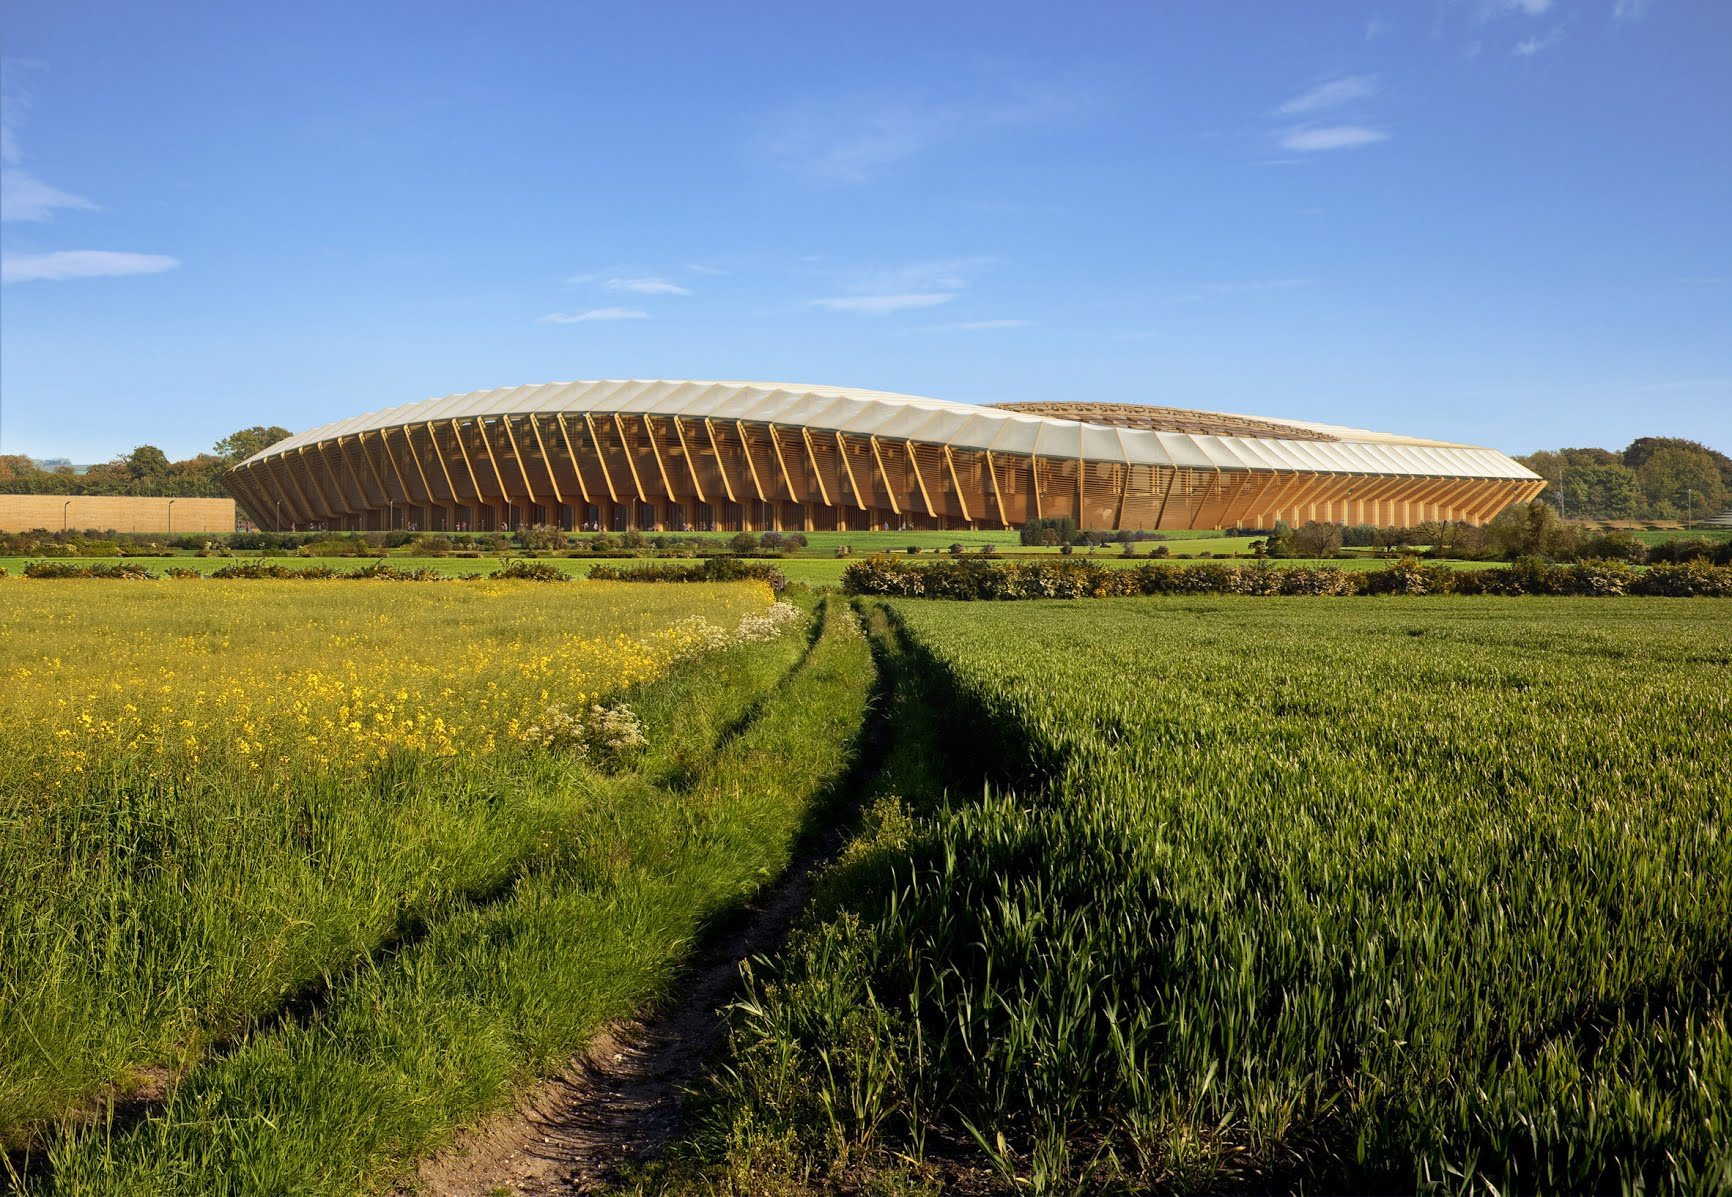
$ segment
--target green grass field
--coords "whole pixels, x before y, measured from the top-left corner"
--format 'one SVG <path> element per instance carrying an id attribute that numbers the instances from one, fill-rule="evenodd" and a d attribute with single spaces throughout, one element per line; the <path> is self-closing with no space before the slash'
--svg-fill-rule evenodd
<path id="1" fill-rule="evenodd" d="M 1289 601 L 1148 599 L 1026 605 L 893 603 L 938 726 L 925 768 L 903 778 L 900 803 L 870 825 L 833 884 L 835 899 L 758 975 L 717 1078 L 695 1173 L 675 1170 L 661 1188 L 750 1192 L 814 1174 L 846 1189 L 881 1170 L 919 1188 L 972 1159 L 1000 1186 L 1025 1191 L 1712 1192 L 1732 1186 L 1732 756 L 1732 602 L 1659 600 Z"/>
<path id="2" fill-rule="evenodd" d="M 13 579 L 0 582 L 3 746 L 0 822 L 0 1134 L 13 1180 L 42 1193 L 343 1193 L 379 1189 L 537 1071 L 564 1062 L 600 1024 L 654 1000 L 701 925 L 775 876 L 851 758 L 872 674 L 865 643 L 835 606 L 813 648 L 799 626 L 768 636 L 755 629 L 771 598 L 763 585 L 554 587 L 501 583 L 346 594 L 293 582 L 98 585 L 77 596 Z M 626 701 L 642 742 L 605 730 L 576 739 L 559 712 Z M 110 1102 L 138 1095 L 146 1117 L 111 1124 Z"/>
<path id="3" fill-rule="evenodd" d="M 691 944 L 785 868 L 814 829 L 844 817 L 843 782 L 869 809 L 789 942 L 756 963 L 686 1140 L 631 1186 L 665 1194 L 985 1191 L 1712 1192 L 1732 1181 L 1732 600 L 1160 598 L 1002 604 L 862 601 L 872 648 L 845 599 L 799 591 L 800 609 L 775 607 L 765 584 L 332 584 L 292 581 L 6 579 L 0 588 L 0 1174 L 28 1194 L 388 1193 L 463 1127 L 569 1060 L 600 1026 L 665 999 Z M 780 564 L 832 582 L 846 561 L 812 556 Z M 499 563 L 446 557 L 428 563 L 459 573 Z M 859 776 L 857 746 L 870 734 L 875 774 Z"/>

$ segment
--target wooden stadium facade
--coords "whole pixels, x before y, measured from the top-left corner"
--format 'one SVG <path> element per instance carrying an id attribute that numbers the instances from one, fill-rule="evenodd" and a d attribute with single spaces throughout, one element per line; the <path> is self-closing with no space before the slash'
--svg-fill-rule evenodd
<path id="1" fill-rule="evenodd" d="M 1495 451 L 1365 433 L 1366 445 L 1426 446 L 1481 455 L 1450 473 L 1451 453 L 1436 452 L 1436 473 L 1396 467 L 1324 426 L 1111 404 L 987 408 L 843 390 L 718 383 L 585 383 L 562 400 L 534 387 L 427 401 L 314 430 L 271 447 L 230 472 L 225 484 L 260 526 L 273 529 L 488 531 L 546 524 L 569 530 L 838 530 L 1011 528 L 1038 518 L 1069 517 L 1093 529 L 1269 527 L 1278 519 L 1409 525 L 1434 518 L 1482 522 L 1545 484 Z M 1275 450 L 1249 453 L 1259 443 L 1301 453 L 1284 469 Z M 925 414 L 926 436 L 894 404 L 900 401 Z M 630 403 L 606 401 L 625 386 L 692 389 L 628 392 Z M 754 389 L 731 403 L 716 388 Z M 996 449 L 982 440 L 1027 443 Z M 846 426 L 876 421 L 883 431 Z M 1170 440 L 1128 443 L 1127 436 Z"/>

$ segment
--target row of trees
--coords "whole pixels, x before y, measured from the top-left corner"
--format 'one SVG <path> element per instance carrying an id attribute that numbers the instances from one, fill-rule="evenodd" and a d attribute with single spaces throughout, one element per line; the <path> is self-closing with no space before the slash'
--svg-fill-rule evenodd
<path id="1" fill-rule="evenodd" d="M 180 461 L 171 461 L 160 447 L 145 444 L 110 462 L 95 465 L 80 473 L 68 466 L 44 469 L 24 455 L 0 455 L 0 493 L 19 494 L 174 496 L 219 497 L 227 494 L 220 482 L 221 475 L 236 463 L 291 434 L 282 427 L 254 426 L 240 430 L 216 442 L 211 453 L 202 453 Z"/>
<path id="2" fill-rule="evenodd" d="M 1559 562 L 1617 560 L 1635 564 L 1708 558 L 1719 564 L 1732 563 L 1732 542 L 1687 537 L 1650 547 L 1630 531 L 1600 530 L 1560 518 L 1555 507 L 1537 499 L 1530 503 L 1511 506 L 1484 527 L 1457 521 L 1430 521 L 1409 527 L 1337 524 L 1312 521 L 1294 527 L 1281 522 L 1263 544 L 1265 553 L 1272 558 L 1329 558 L 1340 556 L 1344 547 L 1370 547 L 1391 555 L 1422 550 L 1429 557 L 1469 560 L 1515 560 L 1528 557 Z"/>
<path id="3" fill-rule="evenodd" d="M 1732 505 L 1732 457 L 1697 442 L 1678 438 L 1642 437 L 1620 452 L 1597 448 L 1570 448 L 1541 451 L 1516 459 L 1550 483 L 1541 498 L 1571 519 L 1629 520 L 1648 519 L 1672 520 L 1718 514 Z"/>

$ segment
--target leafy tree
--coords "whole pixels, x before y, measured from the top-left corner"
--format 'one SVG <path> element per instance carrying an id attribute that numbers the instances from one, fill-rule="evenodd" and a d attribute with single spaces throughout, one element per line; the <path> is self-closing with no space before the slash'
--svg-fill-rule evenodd
<path id="1" fill-rule="evenodd" d="M 1296 557 L 1313 558 L 1333 557 L 1339 554 L 1343 541 L 1343 525 L 1312 520 L 1292 531 L 1291 550 Z"/>
<path id="2" fill-rule="evenodd" d="M 1568 514 L 1585 518 L 1626 519 L 1635 517 L 1643 505 L 1643 496 L 1636 472 L 1621 465 L 1566 466 L 1563 478 L 1562 492 Z"/>
<path id="3" fill-rule="evenodd" d="M 1640 486 L 1651 507 L 1675 515 L 1692 509 L 1699 514 L 1718 514 L 1726 503 L 1726 489 L 1714 459 L 1704 450 L 1673 447 L 1663 447 L 1650 454 L 1637 471 Z"/>
<path id="4" fill-rule="evenodd" d="M 1533 556 L 1561 560 L 1574 559 L 1579 548 L 1580 534 L 1576 527 L 1563 521 L 1554 507 L 1538 498 L 1529 503 L 1513 505 L 1499 514 L 1485 529 L 1488 547 L 1496 554 L 1508 559 Z"/>
<path id="5" fill-rule="evenodd" d="M 237 462 L 245 459 L 292 435 L 287 429 L 277 426 L 252 426 L 237 431 L 217 441 L 213 448 L 216 454 L 228 462 Z"/>
<path id="6" fill-rule="evenodd" d="M 135 482 L 160 476 L 168 473 L 171 464 L 166 454 L 158 447 L 146 444 L 138 447 L 121 459 L 126 471 Z"/>
<path id="7" fill-rule="evenodd" d="M 1668 437 L 1641 437 L 1632 442 L 1622 453 L 1622 464 L 1632 469 L 1639 470 L 1657 453 L 1666 449 L 1678 449 L 1704 454 L 1713 462 L 1725 487 L 1732 488 L 1732 457 L 1692 440 Z"/>

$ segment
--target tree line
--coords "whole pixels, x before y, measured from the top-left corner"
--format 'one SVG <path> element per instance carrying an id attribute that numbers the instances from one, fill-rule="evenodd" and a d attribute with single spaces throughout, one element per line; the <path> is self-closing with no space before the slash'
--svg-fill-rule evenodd
<path id="1" fill-rule="evenodd" d="M 221 486 L 221 476 L 235 464 L 292 434 L 286 429 L 274 426 L 253 426 L 236 431 L 216 442 L 211 453 L 201 453 L 180 461 L 171 461 L 163 450 L 151 444 L 142 445 L 106 463 L 96 464 L 81 472 L 65 465 L 45 469 L 25 455 L 0 455 L 0 493 L 19 494 L 221 497 L 229 493 Z"/>
<path id="2" fill-rule="evenodd" d="M 1628 520 L 1673 520 L 1719 514 L 1732 505 L 1732 457 L 1692 440 L 1665 437 L 1641 437 L 1620 452 L 1599 448 L 1568 448 L 1540 451 L 1515 459 L 1549 482 L 1541 498 L 1569 519 Z"/>

